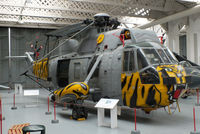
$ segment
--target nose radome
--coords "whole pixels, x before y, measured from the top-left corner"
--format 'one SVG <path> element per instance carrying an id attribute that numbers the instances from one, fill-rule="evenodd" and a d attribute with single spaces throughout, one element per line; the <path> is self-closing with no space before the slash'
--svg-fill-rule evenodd
<path id="1" fill-rule="evenodd" d="M 188 84 L 188 88 L 193 89 L 199 88 L 200 86 L 200 70 L 198 69 L 193 68 L 191 67 L 187 67 L 189 68 L 185 68 L 187 76 L 190 76 L 190 82 Z"/>

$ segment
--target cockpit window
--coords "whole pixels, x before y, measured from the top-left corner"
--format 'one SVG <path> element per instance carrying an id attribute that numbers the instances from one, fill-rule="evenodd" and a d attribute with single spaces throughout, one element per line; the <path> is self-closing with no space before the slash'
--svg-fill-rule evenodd
<path id="1" fill-rule="evenodd" d="M 162 58 L 165 64 L 166 63 L 170 63 L 170 62 L 167 56 L 162 49 L 159 49 L 157 50 L 159 54 Z"/>
<path id="2" fill-rule="evenodd" d="M 130 51 L 130 55 L 129 66 L 129 71 L 134 71 L 135 69 L 135 63 L 134 56 L 135 58 L 134 53 L 134 51 Z"/>
<path id="3" fill-rule="evenodd" d="M 154 67 L 149 67 L 151 68 L 147 68 L 141 72 L 140 71 L 140 76 L 142 84 L 159 84 L 160 82 L 159 76 L 158 73 Z"/>
<path id="4" fill-rule="evenodd" d="M 143 49 L 143 53 L 144 52 L 146 57 L 151 64 L 158 64 L 163 63 L 160 57 L 156 51 L 154 50 L 156 49 Z"/>
<path id="5" fill-rule="evenodd" d="M 123 71 L 128 71 L 128 67 L 129 57 L 129 51 L 125 51 L 124 54 L 124 60 L 123 67 Z"/>
<path id="6" fill-rule="evenodd" d="M 165 52 L 169 58 L 172 62 L 173 63 L 177 63 L 177 61 L 173 54 L 169 51 L 171 50 L 165 49 L 164 50 Z"/>
<path id="7" fill-rule="evenodd" d="M 141 53 L 139 49 L 137 51 L 137 56 L 138 68 L 139 70 L 148 66 L 148 64 L 145 58 L 142 53 Z"/>

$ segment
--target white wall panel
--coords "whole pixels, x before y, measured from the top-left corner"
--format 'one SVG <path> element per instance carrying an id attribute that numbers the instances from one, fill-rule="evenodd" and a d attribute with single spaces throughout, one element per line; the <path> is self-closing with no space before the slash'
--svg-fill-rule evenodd
<path id="1" fill-rule="evenodd" d="M 169 32 L 168 30 L 169 43 L 168 44 L 169 48 L 173 49 L 173 47 L 171 44 L 172 42 L 172 45 L 174 40 L 175 46 L 175 52 L 179 52 L 179 42 L 178 38 L 180 34 L 184 34 L 180 32 L 180 30 L 179 26 L 186 25 L 187 25 L 186 31 L 185 33 L 187 37 L 187 56 L 188 60 L 190 60 L 199 64 L 200 64 L 200 54 L 199 56 L 200 50 L 200 25 L 200 14 L 195 14 L 188 17 L 189 18 L 184 18 L 176 20 L 169 22 L 168 23 Z M 196 41 L 193 39 L 196 38 Z M 195 35 L 196 37 L 193 36 Z M 196 42 L 196 46 L 195 44 Z M 196 60 L 195 59 L 196 56 Z"/>

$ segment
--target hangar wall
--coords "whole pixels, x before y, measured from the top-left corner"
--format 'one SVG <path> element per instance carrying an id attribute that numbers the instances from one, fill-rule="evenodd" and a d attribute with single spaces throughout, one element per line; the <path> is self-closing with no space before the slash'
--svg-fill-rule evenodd
<path id="1" fill-rule="evenodd" d="M 198 64 L 200 64 L 200 25 L 199 27 L 200 21 L 200 14 L 194 14 L 194 15 L 169 22 L 168 23 L 168 45 L 170 49 L 180 54 L 180 45 L 184 45 L 182 44 L 179 45 L 180 41 L 179 40 L 179 36 L 184 35 L 186 35 L 186 45 L 187 55 L 187 59 L 192 61 Z M 187 27 L 183 28 L 184 24 Z"/>
<path id="2" fill-rule="evenodd" d="M 39 86 L 32 81 L 24 77 L 25 76 L 21 77 L 18 75 L 22 73 L 27 69 L 28 65 L 25 58 L 15 58 L 11 60 L 11 70 L 9 70 L 9 65 L 8 63 L 9 59 L 5 56 L 8 56 L 9 51 L 8 38 L 8 28 L 4 27 L 1 27 L 0 30 L 0 84 L 7 85 L 9 82 L 13 83 L 10 85 L 13 87 L 15 82 L 16 83 L 23 83 L 23 86 L 26 88 L 38 87 Z M 10 28 L 11 30 L 11 56 L 24 56 L 24 52 L 27 51 L 32 51 L 31 46 L 30 48 L 31 42 L 35 44 L 36 40 L 39 41 L 39 45 L 44 45 L 46 41 L 46 36 L 43 34 L 52 30 L 39 29 L 23 28 Z M 9 77 L 9 71 L 11 75 Z"/>

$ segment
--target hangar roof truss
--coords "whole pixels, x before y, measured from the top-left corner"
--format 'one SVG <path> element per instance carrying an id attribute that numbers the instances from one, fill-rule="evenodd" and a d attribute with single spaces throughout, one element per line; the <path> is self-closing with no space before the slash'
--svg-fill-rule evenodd
<path id="1" fill-rule="evenodd" d="M 107 13 L 113 17 L 121 20 L 124 16 L 129 17 L 139 17 L 153 19 L 157 19 L 192 7 L 197 4 L 194 2 L 189 2 L 181 0 L 0 0 L 0 26 L 13 26 L 32 27 L 55 28 L 66 25 L 70 24 L 77 23 L 87 18 L 92 18 L 97 13 L 103 13 L 101 12 Z"/>

